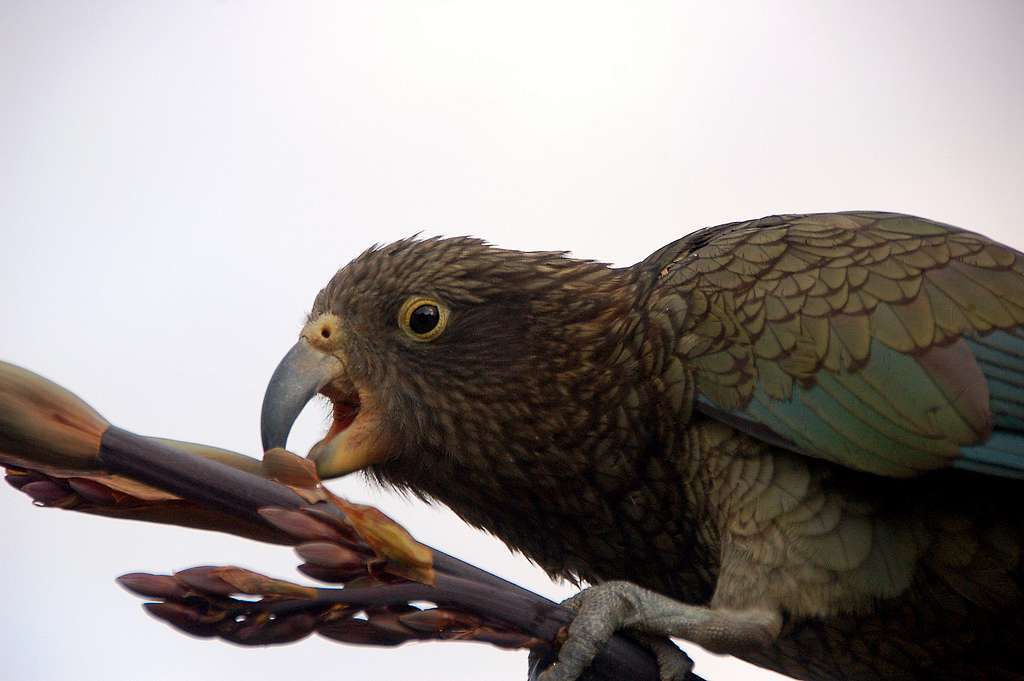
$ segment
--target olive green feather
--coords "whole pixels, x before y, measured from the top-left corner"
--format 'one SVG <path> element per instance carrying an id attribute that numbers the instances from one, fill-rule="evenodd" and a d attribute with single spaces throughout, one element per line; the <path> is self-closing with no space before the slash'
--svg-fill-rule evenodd
<path id="1" fill-rule="evenodd" d="M 1010 477 L 1024 474 L 1024 256 L 975 233 L 927 220 L 881 212 L 774 217 L 711 228 L 682 239 L 649 304 L 656 310 L 663 296 L 674 295 L 694 302 L 680 332 L 679 358 L 695 374 L 698 408 L 756 435 L 765 429 L 797 451 L 877 474 L 904 477 L 955 465 Z"/>

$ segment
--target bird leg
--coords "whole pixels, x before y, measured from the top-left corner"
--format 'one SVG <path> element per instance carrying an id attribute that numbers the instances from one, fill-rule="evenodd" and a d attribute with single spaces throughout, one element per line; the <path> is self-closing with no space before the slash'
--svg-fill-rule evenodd
<path id="1" fill-rule="evenodd" d="M 588 588 L 567 601 L 564 605 L 578 612 L 568 630 L 568 638 L 561 648 L 556 663 L 539 676 L 539 681 L 576 681 L 612 635 L 621 629 L 640 634 L 640 638 L 657 657 L 662 681 L 683 681 L 692 669 L 692 662 L 684 653 L 663 637 L 680 637 L 717 654 L 733 654 L 770 645 L 777 638 L 783 621 L 779 613 L 766 610 L 741 610 L 689 605 L 626 581 L 611 581 Z"/>

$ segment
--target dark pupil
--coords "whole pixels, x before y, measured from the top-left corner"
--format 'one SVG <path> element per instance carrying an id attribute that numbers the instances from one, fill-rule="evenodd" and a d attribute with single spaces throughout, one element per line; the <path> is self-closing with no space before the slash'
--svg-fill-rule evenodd
<path id="1" fill-rule="evenodd" d="M 416 308 L 412 313 L 409 324 L 412 331 L 417 334 L 426 334 L 433 330 L 437 325 L 439 321 L 439 310 L 435 305 L 425 304 Z"/>

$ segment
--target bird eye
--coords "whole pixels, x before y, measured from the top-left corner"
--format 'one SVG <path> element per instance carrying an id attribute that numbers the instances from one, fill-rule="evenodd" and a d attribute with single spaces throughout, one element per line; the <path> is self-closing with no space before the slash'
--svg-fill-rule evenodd
<path id="1" fill-rule="evenodd" d="M 424 335 L 434 330 L 439 322 L 440 316 L 439 310 L 436 305 L 424 304 L 414 309 L 410 316 L 409 325 L 411 330 L 418 335 Z"/>
<path id="2" fill-rule="evenodd" d="M 438 337 L 444 330 L 447 324 L 448 314 L 447 308 L 437 301 L 427 298 L 412 298 L 403 305 L 399 318 L 400 326 L 409 336 L 418 341 L 430 341 Z"/>

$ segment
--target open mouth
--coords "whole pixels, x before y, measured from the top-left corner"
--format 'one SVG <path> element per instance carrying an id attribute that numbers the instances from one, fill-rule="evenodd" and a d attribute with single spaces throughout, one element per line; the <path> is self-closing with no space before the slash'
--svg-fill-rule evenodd
<path id="1" fill-rule="evenodd" d="M 331 400 L 333 407 L 331 426 L 323 438 L 311 448 L 308 457 L 316 462 L 318 469 L 324 477 L 335 477 L 359 470 L 383 459 L 386 451 L 380 421 L 370 392 L 357 390 L 349 385 L 346 390 L 338 390 L 330 386 L 320 392 Z"/>
<path id="2" fill-rule="evenodd" d="M 347 380 L 339 379 L 321 388 L 320 394 L 330 400 L 332 407 L 332 418 L 330 427 L 325 435 L 313 448 L 310 453 L 325 447 L 329 447 L 333 441 L 351 428 L 359 415 L 362 408 L 362 403 L 358 389 Z"/>
<path id="3" fill-rule="evenodd" d="M 319 333 L 315 335 L 303 336 L 283 358 L 274 372 L 265 394 L 261 416 L 261 434 L 264 450 L 287 446 L 288 435 L 303 406 L 317 393 L 328 398 L 333 406 L 331 424 L 325 436 L 310 449 L 308 457 L 314 461 L 322 478 L 338 477 L 385 460 L 393 451 L 393 441 L 384 415 L 388 411 L 378 402 L 376 392 L 368 386 L 354 382 L 349 375 L 343 359 L 311 344 L 329 336 Z"/>
<path id="4" fill-rule="evenodd" d="M 357 392 L 354 397 L 350 397 L 344 401 L 332 400 L 333 404 L 332 424 L 326 435 L 320 442 L 327 443 L 345 431 L 354 423 L 360 412 L 361 404 Z"/>

